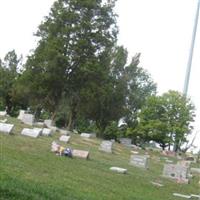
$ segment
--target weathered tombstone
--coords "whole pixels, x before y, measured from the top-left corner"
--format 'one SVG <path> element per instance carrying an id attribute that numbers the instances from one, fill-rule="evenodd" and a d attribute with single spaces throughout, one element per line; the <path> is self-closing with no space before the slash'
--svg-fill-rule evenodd
<path id="1" fill-rule="evenodd" d="M 1 132 L 5 133 L 10 134 L 14 126 L 13 124 L 0 123 L 0 132 Z"/>
<path id="2" fill-rule="evenodd" d="M 70 135 L 71 133 L 72 132 L 68 130 L 58 129 L 61 134 L 64 135 Z"/>
<path id="3" fill-rule="evenodd" d="M 42 126 L 43 127 L 44 126 L 44 122 L 35 122 L 34 125 L 37 126 Z"/>
<path id="4" fill-rule="evenodd" d="M 120 138 L 120 143 L 125 146 L 130 147 L 131 147 L 131 142 L 133 141 L 129 138 Z"/>
<path id="5" fill-rule="evenodd" d="M 43 129 L 36 128 L 32 129 L 26 128 L 24 128 L 21 133 L 22 135 L 29 136 L 35 138 L 36 138 L 41 134 L 42 130 Z"/>
<path id="6" fill-rule="evenodd" d="M 44 125 L 46 125 L 46 127 L 50 128 L 52 125 L 52 120 L 48 119 L 49 120 L 44 120 Z"/>
<path id="7" fill-rule="evenodd" d="M 95 137 L 95 134 L 89 133 L 81 133 L 81 135 L 80 136 L 84 138 L 88 138 Z"/>
<path id="8" fill-rule="evenodd" d="M 188 174 L 189 170 L 188 167 L 186 167 L 181 165 L 173 164 L 165 164 L 163 170 L 163 176 L 169 178 L 177 180 L 180 183 L 187 183 L 189 182 L 188 178 Z"/>
<path id="9" fill-rule="evenodd" d="M 24 124 L 31 125 L 31 127 L 34 123 L 35 118 L 34 115 L 30 114 L 24 113 L 22 117 L 22 119 L 21 119 Z"/>
<path id="10" fill-rule="evenodd" d="M 52 135 L 52 130 L 48 128 L 43 128 L 42 131 L 42 135 L 47 136 L 48 136 Z"/>
<path id="11" fill-rule="evenodd" d="M 0 116 L 1 116 L 5 117 L 7 114 L 7 112 L 5 111 L 0 111 Z"/>
<path id="12" fill-rule="evenodd" d="M 22 120 L 23 118 L 24 113 L 25 115 L 25 110 L 20 110 L 19 113 L 18 117 L 17 118 L 17 119 Z"/>
<path id="13" fill-rule="evenodd" d="M 110 170 L 116 172 L 125 174 L 126 172 L 127 174 L 127 169 L 116 167 L 111 167 Z"/>
<path id="14" fill-rule="evenodd" d="M 148 169 L 148 165 L 149 159 L 147 156 L 141 155 L 131 155 L 130 159 L 130 163 L 131 165 L 145 169 Z"/>
<path id="15" fill-rule="evenodd" d="M 74 149 L 73 151 L 72 149 L 72 156 L 75 157 L 87 159 L 89 158 L 89 152 L 87 151 L 82 150 L 78 150 Z"/>
<path id="16" fill-rule="evenodd" d="M 62 135 L 59 139 L 61 141 L 68 143 L 70 139 L 71 136 Z"/>
<path id="17" fill-rule="evenodd" d="M 102 151 L 109 153 L 112 153 L 112 147 L 113 143 L 111 141 L 106 140 L 102 141 L 102 143 L 100 145 L 99 150 Z"/>

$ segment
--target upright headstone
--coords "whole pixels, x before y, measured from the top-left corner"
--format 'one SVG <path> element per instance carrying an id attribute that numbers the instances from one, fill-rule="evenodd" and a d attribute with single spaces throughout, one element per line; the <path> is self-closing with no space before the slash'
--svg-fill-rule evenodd
<path id="1" fill-rule="evenodd" d="M 163 176 L 169 178 L 177 180 L 180 183 L 188 183 L 189 179 L 188 181 L 188 174 L 189 170 L 188 167 L 183 166 L 178 164 L 165 164 L 163 170 Z"/>
<path id="2" fill-rule="evenodd" d="M 7 114 L 7 112 L 5 111 L 0 111 L 0 116 L 1 116 L 5 117 Z"/>
<path id="3" fill-rule="evenodd" d="M 112 153 L 112 147 L 113 143 L 111 141 L 106 140 L 102 141 L 102 143 L 100 145 L 99 150 L 102 151 L 109 153 Z"/>
<path id="4" fill-rule="evenodd" d="M 89 152 L 87 151 L 82 150 L 78 150 L 74 149 L 73 151 L 72 149 L 72 156 L 75 157 L 87 159 L 89 158 Z"/>
<path id="5" fill-rule="evenodd" d="M 129 138 L 120 138 L 120 143 L 125 146 L 130 147 L 131 147 L 132 140 Z"/>
<path id="6" fill-rule="evenodd" d="M 22 121 L 24 124 L 31 125 L 31 127 L 34 123 L 35 118 L 34 115 L 25 113 L 22 115 Z"/>
<path id="7" fill-rule="evenodd" d="M 47 136 L 48 136 L 52 135 L 52 130 L 48 128 L 43 128 L 42 131 L 42 135 Z"/>
<path id="8" fill-rule="evenodd" d="M 44 125 L 45 123 L 46 127 L 50 128 L 52 125 L 52 120 L 48 119 L 49 120 L 44 120 Z"/>
<path id="9" fill-rule="evenodd" d="M 21 110 L 20 109 L 19 114 L 17 118 L 20 120 L 24 119 L 23 118 L 24 113 L 25 115 L 25 110 Z"/>
<path id="10" fill-rule="evenodd" d="M 23 135 L 31 137 L 36 138 L 41 134 L 42 130 L 43 129 L 36 128 L 32 129 L 26 128 L 24 128 L 21 133 Z"/>
<path id="11" fill-rule="evenodd" d="M 148 164 L 149 160 L 148 156 L 140 155 L 131 155 L 130 159 L 130 163 L 131 165 L 145 169 L 148 169 Z"/>
<path id="12" fill-rule="evenodd" d="M 14 126 L 13 124 L 0 123 L 0 132 L 6 133 L 9 134 L 11 133 Z"/>

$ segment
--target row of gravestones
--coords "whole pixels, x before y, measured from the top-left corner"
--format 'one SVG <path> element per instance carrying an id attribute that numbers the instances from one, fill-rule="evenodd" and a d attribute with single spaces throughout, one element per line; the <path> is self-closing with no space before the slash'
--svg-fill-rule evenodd
<path id="1" fill-rule="evenodd" d="M 189 166 L 189 162 L 185 161 L 183 165 L 183 163 L 173 164 L 165 164 L 164 167 L 163 172 L 163 176 L 178 180 L 182 183 L 188 183 Z M 31 129 L 27 128 L 24 128 L 20 134 L 32 137 L 37 137 L 40 135 L 50 135 L 52 134 L 52 130 L 47 128 L 39 129 L 41 128 L 35 128 Z M 148 167 L 148 156 L 135 155 L 131 155 L 130 162 L 130 164 L 141 168 L 147 169 Z M 100 145 L 99 150 L 109 153 L 113 153 L 112 152 L 113 141 L 103 141 Z M 12 130 L 14 126 L 13 124 L 0 123 L 0 132 L 8 133 L 9 134 Z M 82 132 L 81 137 L 88 138 L 94 137 L 96 135 L 87 133 L 83 133 Z M 60 141 L 68 142 L 70 137 L 70 136 L 63 135 L 60 137 Z"/>

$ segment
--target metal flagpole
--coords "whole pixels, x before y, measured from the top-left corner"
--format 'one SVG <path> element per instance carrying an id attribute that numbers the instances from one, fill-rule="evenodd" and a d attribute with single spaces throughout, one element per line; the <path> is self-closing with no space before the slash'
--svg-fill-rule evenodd
<path id="1" fill-rule="evenodd" d="M 199 14 L 200 4 L 200 0 L 198 0 L 196 13 L 194 25 L 193 30 L 192 39 L 191 44 L 190 51 L 188 59 L 187 67 L 186 72 L 184 86 L 183 93 L 186 97 L 187 95 L 189 82 L 191 69 L 193 54 L 195 41 L 197 29 Z"/>

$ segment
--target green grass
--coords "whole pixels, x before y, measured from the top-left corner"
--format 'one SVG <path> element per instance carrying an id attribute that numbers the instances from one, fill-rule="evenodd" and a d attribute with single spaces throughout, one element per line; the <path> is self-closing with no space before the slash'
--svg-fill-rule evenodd
<path id="1" fill-rule="evenodd" d="M 51 147 L 51 141 L 59 139 L 59 132 L 52 137 L 40 137 L 36 139 L 20 135 L 22 128 L 26 127 L 16 119 L 10 117 L 8 123 L 14 123 L 15 127 L 12 135 L 8 135 L 0 133 L 0 176 L 0 199 L 19 200 L 68 200 L 172 200 L 180 198 L 173 197 L 172 193 L 175 192 L 185 194 L 196 194 L 200 191 L 198 183 L 199 177 L 195 176 L 188 185 L 182 184 L 178 184 L 171 180 L 161 177 L 164 161 L 165 160 L 157 161 L 157 157 L 162 157 L 157 153 L 149 152 L 151 156 L 149 170 L 145 170 L 129 165 L 130 149 L 124 147 L 119 144 L 114 144 L 114 154 L 103 153 L 98 150 L 101 140 L 97 139 L 84 140 L 77 135 L 73 135 L 70 141 L 66 146 L 76 149 L 88 150 L 90 153 L 90 159 L 86 160 L 75 158 L 70 158 L 57 156 L 50 151 Z M 116 174 L 108 169 L 112 166 L 116 166 L 129 169 L 127 174 Z M 164 187 L 156 187 L 151 184 L 151 181 L 161 181 Z"/>

